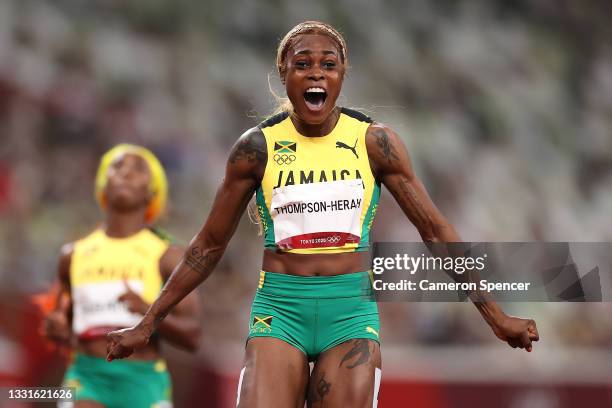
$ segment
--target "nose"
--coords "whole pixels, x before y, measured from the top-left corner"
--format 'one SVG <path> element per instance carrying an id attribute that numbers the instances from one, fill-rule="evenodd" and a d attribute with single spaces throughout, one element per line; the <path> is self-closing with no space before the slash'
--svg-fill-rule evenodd
<path id="1" fill-rule="evenodd" d="M 323 71 L 320 66 L 317 64 L 312 67 L 312 68 L 309 73 L 308 79 L 316 81 L 324 79 L 324 75 Z"/>

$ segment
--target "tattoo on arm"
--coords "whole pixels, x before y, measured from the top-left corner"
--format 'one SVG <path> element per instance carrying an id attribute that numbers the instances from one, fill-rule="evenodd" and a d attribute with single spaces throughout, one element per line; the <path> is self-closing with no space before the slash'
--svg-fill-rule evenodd
<path id="1" fill-rule="evenodd" d="M 351 369 L 366 363 L 370 361 L 371 354 L 369 346 L 369 340 L 365 339 L 353 339 L 353 345 L 352 349 L 347 352 L 339 363 L 339 367 L 344 363 L 356 358 L 353 364 L 347 366 L 347 368 Z"/>
<path id="2" fill-rule="evenodd" d="M 220 257 L 215 252 L 211 251 L 204 254 L 199 246 L 193 246 L 190 250 L 185 257 L 184 261 L 187 266 L 196 272 L 203 276 L 207 276 L 209 272 L 213 269 Z"/>
<path id="3" fill-rule="evenodd" d="M 234 164 L 239 161 L 244 160 L 251 164 L 259 162 L 265 163 L 267 160 L 267 153 L 264 136 L 259 129 L 258 133 L 254 132 L 248 133 L 246 137 L 242 137 L 232 151 L 229 158 L 229 163 Z"/>
<path id="4" fill-rule="evenodd" d="M 157 300 L 153 305 L 154 326 L 156 326 L 169 314 L 172 309 L 178 302 L 178 300 L 172 301 L 165 300 L 164 294 L 176 291 L 182 291 L 184 286 L 193 286 L 194 287 L 207 277 L 212 271 L 223 254 L 223 249 L 214 249 L 204 252 L 201 246 L 195 245 L 189 249 L 183 260 L 179 265 L 179 269 L 185 267 L 189 268 L 199 275 L 196 283 L 192 274 L 185 275 L 181 273 L 174 273 L 168 281 Z"/>
<path id="5" fill-rule="evenodd" d="M 380 150 L 383 156 L 388 162 L 390 165 L 393 160 L 400 160 L 396 152 L 394 147 L 391 143 L 387 134 L 383 129 L 376 128 L 373 133 L 376 137 L 376 143 Z"/>
<path id="6" fill-rule="evenodd" d="M 398 182 L 399 193 L 397 198 L 403 208 L 410 208 L 410 217 L 415 226 L 419 227 L 428 225 L 429 218 L 427 209 L 424 206 L 413 186 L 409 180 L 405 176 L 401 176 Z"/>

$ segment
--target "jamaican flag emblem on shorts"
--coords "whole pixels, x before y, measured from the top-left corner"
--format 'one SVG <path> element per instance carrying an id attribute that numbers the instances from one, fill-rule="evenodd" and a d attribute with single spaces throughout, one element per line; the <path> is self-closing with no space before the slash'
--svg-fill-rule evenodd
<path id="1" fill-rule="evenodd" d="M 273 160 L 279 165 L 287 165 L 293 163 L 296 159 L 297 143 L 293 141 L 276 141 L 274 144 L 274 153 Z"/>
<path id="2" fill-rule="evenodd" d="M 251 326 L 250 333 L 271 333 L 272 329 L 271 327 L 273 316 L 259 316 L 255 315 Z"/>

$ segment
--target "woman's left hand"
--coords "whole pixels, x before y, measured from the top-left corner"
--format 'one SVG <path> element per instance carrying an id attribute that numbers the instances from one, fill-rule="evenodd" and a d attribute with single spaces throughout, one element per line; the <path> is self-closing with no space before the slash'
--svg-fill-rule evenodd
<path id="1" fill-rule="evenodd" d="M 499 339 L 508 343 L 511 347 L 524 349 L 530 353 L 532 350 L 532 341 L 539 341 L 539 336 L 535 321 L 531 319 L 527 319 L 511 316 L 504 316 L 501 320 L 492 326 L 492 328 L 495 334 Z"/>

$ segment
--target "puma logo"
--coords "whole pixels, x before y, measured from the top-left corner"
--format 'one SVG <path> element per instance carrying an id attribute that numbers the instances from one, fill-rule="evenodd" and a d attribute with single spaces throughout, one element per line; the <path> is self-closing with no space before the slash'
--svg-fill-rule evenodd
<path id="1" fill-rule="evenodd" d="M 356 139 L 355 143 L 356 144 L 352 147 L 342 142 L 338 141 L 336 143 L 336 148 L 341 148 L 351 150 L 355 155 L 358 160 L 359 157 L 356 151 L 356 146 L 358 139 Z"/>
<path id="2" fill-rule="evenodd" d="M 368 326 L 366 327 L 366 331 L 373 334 L 378 338 L 379 336 L 378 332 L 374 329 Z"/>

